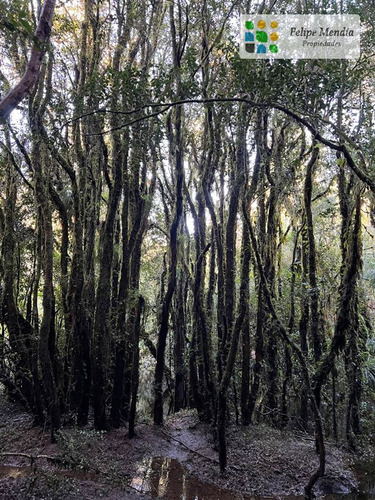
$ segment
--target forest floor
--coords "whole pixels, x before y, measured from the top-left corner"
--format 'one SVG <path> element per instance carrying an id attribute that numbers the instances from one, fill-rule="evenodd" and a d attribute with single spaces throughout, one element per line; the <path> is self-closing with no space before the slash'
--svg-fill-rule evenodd
<path id="1" fill-rule="evenodd" d="M 229 500 L 285 496 L 296 498 L 303 494 L 303 488 L 318 462 L 312 437 L 273 430 L 264 426 L 232 427 L 228 432 L 228 471 L 224 474 L 219 474 L 218 455 L 212 445 L 210 429 L 199 423 L 193 412 L 182 412 L 167 419 L 163 428 L 140 423 L 137 427 L 137 436 L 130 440 L 125 429 L 115 430 L 105 433 L 98 432 L 89 427 L 82 429 L 65 429 L 59 433 L 58 443 L 51 444 L 48 430 L 32 427 L 31 417 L 10 404 L 0 395 L 0 468 L 0 499 L 8 500 L 19 499 L 88 499 L 129 500 L 159 498 L 174 500 Z M 350 456 L 342 449 L 332 444 L 327 444 L 327 476 L 319 483 L 320 492 L 346 494 L 356 488 L 357 482 L 351 469 Z M 74 466 L 69 470 L 43 458 L 36 458 L 32 464 L 30 458 L 14 455 L 8 453 L 22 453 L 34 457 L 41 455 L 61 458 Z"/>

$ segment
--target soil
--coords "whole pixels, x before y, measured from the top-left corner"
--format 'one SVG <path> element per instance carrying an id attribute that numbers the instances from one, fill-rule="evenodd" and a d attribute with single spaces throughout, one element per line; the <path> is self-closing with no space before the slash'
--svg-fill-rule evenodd
<path id="1" fill-rule="evenodd" d="M 8 500 L 19 499 L 89 500 L 104 499 L 148 500 L 152 498 L 199 500 L 215 500 L 248 499 L 255 496 L 262 497 L 302 496 L 304 487 L 318 463 L 313 437 L 275 430 L 264 426 L 233 427 L 228 430 L 228 468 L 225 474 L 219 473 L 218 454 L 213 446 L 211 429 L 199 422 L 193 411 L 181 412 L 167 419 L 163 428 L 140 422 L 136 427 L 137 437 L 128 439 L 126 429 L 97 432 L 90 426 L 80 429 L 66 428 L 59 433 L 57 443 L 51 444 L 48 430 L 32 426 L 32 418 L 0 396 L 0 499 Z M 338 446 L 327 443 L 327 475 L 318 485 L 317 494 L 330 493 L 345 494 L 357 488 L 357 482 L 350 466 L 350 456 Z M 5 453 L 22 453 L 28 456 L 9 455 Z"/>

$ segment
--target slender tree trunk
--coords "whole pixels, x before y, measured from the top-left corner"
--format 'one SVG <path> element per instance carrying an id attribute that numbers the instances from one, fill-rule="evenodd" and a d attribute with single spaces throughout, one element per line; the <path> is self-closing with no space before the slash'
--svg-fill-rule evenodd
<path id="1" fill-rule="evenodd" d="M 299 323 L 300 343 L 300 347 L 306 359 L 308 355 L 308 340 L 307 336 L 310 312 L 309 306 L 308 295 L 306 285 L 303 285 L 303 289 L 301 303 L 301 314 Z M 302 231 L 301 255 L 302 265 L 302 283 L 307 283 L 308 269 L 308 252 L 307 250 L 308 246 L 306 229 L 304 224 Z M 308 412 L 308 399 L 305 385 L 302 379 L 300 410 L 301 425 L 304 430 L 307 430 L 309 417 Z"/>
<path id="2" fill-rule="evenodd" d="M 139 382 L 139 346 L 141 323 L 141 317 L 142 311 L 144 307 L 144 301 L 143 297 L 139 297 L 137 303 L 135 307 L 134 316 L 133 343 L 132 377 L 132 388 L 131 401 L 129 415 L 129 436 L 130 438 L 134 437 L 135 433 L 136 406 Z"/>
<path id="3" fill-rule="evenodd" d="M 43 281 L 43 316 L 39 331 L 39 357 L 42 375 L 42 380 L 51 421 L 51 431 L 52 441 L 55 441 L 55 432 L 60 428 L 60 410 L 57 365 L 57 353 L 55 333 L 55 301 L 53 281 L 53 236 L 51 212 L 49 197 L 49 178 L 47 162 L 48 161 L 46 148 L 41 138 L 41 129 L 39 112 L 33 118 L 34 143 L 33 148 L 33 161 L 35 176 L 35 189 L 36 201 L 40 209 L 41 216 L 42 246 L 42 254 L 40 258 L 42 263 Z"/>
<path id="4" fill-rule="evenodd" d="M 242 274 L 244 281 L 244 287 L 245 295 L 244 299 L 246 310 L 245 316 L 242 328 L 242 365 L 241 388 L 241 417 L 243 425 L 249 425 L 250 423 L 249 407 L 250 389 L 250 358 L 251 354 L 250 337 L 250 308 L 249 304 L 250 300 L 249 288 L 250 266 L 251 255 L 250 248 L 250 239 L 247 227 L 244 223 L 243 228 L 242 251 Z"/>
<path id="5" fill-rule="evenodd" d="M 318 362 L 322 353 L 321 330 L 321 320 L 319 310 L 319 289 L 317 281 L 315 237 L 314 238 L 313 218 L 311 205 L 312 193 L 313 175 L 319 154 L 319 150 L 313 142 L 313 152 L 310 160 L 307 166 L 304 189 L 304 206 L 306 217 L 306 226 L 308 243 L 309 255 L 308 264 L 309 262 L 309 280 L 310 288 L 309 299 L 311 311 L 310 320 L 310 335 L 312 340 L 314 357 L 315 361 Z"/>
<path id="6" fill-rule="evenodd" d="M 183 193 L 184 177 L 183 154 L 182 127 L 182 111 L 181 107 L 177 107 L 173 112 L 173 132 L 174 138 L 172 146 L 172 154 L 174 158 L 175 198 L 175 211 L 170 230 L 170 257 L 168 287 L 163 301 L 158 339 L 154 386 L 155 395 L 154 406 L 154 423 L 161 426 L 163 422 L 163 379 L 165 359 L 165 351 L 168 332 L 168 325 L 171 302 L 176 286 L 177 257 L 178 243 L 178 231 L 183 209 Z M 174 6 L 172 3 L 169 9 L 173 51 L 173 59 L 177 74 L 176 78 L 177 92 L 178 97 L 182 96 L 180 68 L 184 49 L 184 45 L 181 38 L 182 34 L 180 29 L 179 35 L 180 39 L 178 41 L 175 20 Z M 182 14 L 180 4 L 178 4 L 180 23 Z"/>
<path id="7" fill-rule="evenodd" d="M 176 185 L 176 206 L 175 213 L 170 232 L 170 258 L 168 287 L 163 301 L 160 326 L 158 340 L 156 365 L 155 374 L 155 380 L 154 423 L 160 426 L 163 422 L 163 388 L 164 360 L 168 328 L 169 315 L 172 298 L 175 290 L 176 282 L 177 256 L 177 252 L 178 240 L 177 242 L 178 229 L 182 215 L 182 198 L 183 176 L 183 164 L 181 138 L 181 109 L 177 107 L 175 120 L 176 136 L 175 165 Z"/>
<path id="8" fill-rule="evenodd" d="M 176 299 L 176 319 L 174 327 L 175 328 L 174 335 L 174 355 L 175 377 L 174 407 L 174 411 L 177 412 L 184 408 L 185 404 L 185 365 L 184 360 L 186 331 L 184 292 L 184 280 L 181 278 L 178 285 L 178 291 Z"/>

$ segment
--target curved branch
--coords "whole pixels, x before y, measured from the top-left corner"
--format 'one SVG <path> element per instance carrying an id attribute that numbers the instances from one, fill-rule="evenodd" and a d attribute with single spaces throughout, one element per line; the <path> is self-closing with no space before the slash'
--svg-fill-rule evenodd
<path id="1" fill-rule="evenodd" d="M 112 129 L 108 129 L 91 135 L 104 135 L 110 132 L 127 127 L 144 120 L 157 116 L 166 112 L 172 107 L 181 106 L 185 104 L 206 104 L 244 102 L 256 108 L 271 108 L 279 110 L 309 130 L 313 136 L 317 141 L 335 151 L 341 152 L 346 160 L 349 167 L 363 183 L 365 183 L 375 194 L 375 180 L 358 165 L 353 158 L 348 148 L 345 144 L 333 141 L 324 137 L 313 124 L 295 112 L 276 102 L 268 102 L 261 103 L 251 100 L 247 95 L 224 98 L 201 98 L 185 99 L 163 103 L 149 103 L 135 109 L 127 111 L 112 110 L 104 108 L 98 110 L 90 111 L 80 116 L 75 117 L 63 124 L 65 126 L 83 117 L 98 113 L 120 114 L 129 116 L 137 113 L 147 108 L 163 108 L 161 109 L 123 123 Z"/>

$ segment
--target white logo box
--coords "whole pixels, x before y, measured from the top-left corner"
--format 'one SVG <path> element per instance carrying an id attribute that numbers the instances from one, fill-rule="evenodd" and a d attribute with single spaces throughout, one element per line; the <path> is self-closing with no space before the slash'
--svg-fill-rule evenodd
<path id="1" fill-rule="evenodd" d="M 360 17 L 355 15 L 278 15 L 241 14 L 240 24 L 240 58 L 249 59 L 358 59 L 360 55 Z M 253 30 L 250 23 L 253 23 Z"/>

